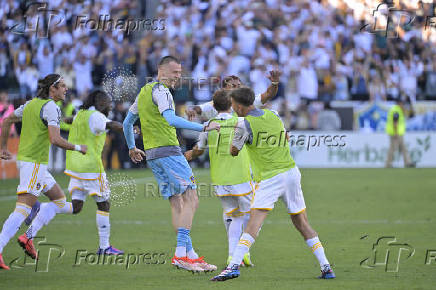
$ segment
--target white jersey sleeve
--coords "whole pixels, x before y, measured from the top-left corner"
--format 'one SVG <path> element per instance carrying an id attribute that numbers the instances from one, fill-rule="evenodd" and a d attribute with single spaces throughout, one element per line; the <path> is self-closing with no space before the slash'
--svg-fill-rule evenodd
<path id="1" fill-rule="evenodd" d="M 174 106 L 173 97 L 169 89 L 164 86 L 164 85 L 160 84 L 156 84 L 152 89 L 152 99 L 154 103 L 158 106 L 159 111 L 161 114 L 166 110 L 170 109 L 171 110 L 175 110 Z"/>
<path id="2" fill-rule="evenodd" d="M 16 109 L 14 111 L 14 115 L 17 117 L 22 118 L 24 109 L 25 107 L 30 101 L 27 101 L 27 102 Z"/>
<path id="3" fill-rule="evenodd" d="M 251 143 L 252 141 L 253 136 L 252 135 L 251 128 L 249 127 L 249 123 L 242 117 L 238 117 L 238 121 L 235 130 L 234 136 L 232 141 L 232 145 L 236 147 L 239 150 L 241 150 L 245 143 Z"/>
<path id="4" fill-rule="evenodd" d="M 54 101 L 50 101 L 43 105 L 41 115 L 42 115 L 42 119 L 46 121 L 48 126 L 51 126 L 60 127 L 61 116 L 62 116 L 61 110 L 56 104 Z"/>
<path id="5" fill-rule="evenodd" d="M 92 113 L 89 119 L 89 125 L 91 132 L 95 135 L 100 135 L 106 131 L 106 123 L 111 121 L 105 115 L 100 112 L 96 111 L 97 112 Z"/>
<path id="6" fill-rule="evenodd" d="M 132 113 L 137 115 L 138 113 L 138 96 L 137 96 L 134 102 L 129 109 L 130 113 L 131 111 Z"/>
<path id="7" fill-rule="evenodd" d="M 208 132 L 203 132 L 201 133 L 200 133 L 197 144 L 198 149 L 203 150 L 205 150 L 207 148 L 208 144 L 207 145 L 208 136 Z"/>
<path id="8" fill-rule="evenodd" d="M 214 107 L 212 101 L 205 103 L 198 106 L 200 107 L 202 112 L 201 114 L 201 118 L 202 118 L 205 120 L 209 120 L 217 116 L 218 114 L 218 113 Z"/>
<path id="9" fill-rule="evenodd" d="M 259 94 L 255 96 L 255 101 L 254 99 L 253 105 L 257 108 L 259 108 L 263 106 L 263 104 L 261 100 L 261 94 Z"/>

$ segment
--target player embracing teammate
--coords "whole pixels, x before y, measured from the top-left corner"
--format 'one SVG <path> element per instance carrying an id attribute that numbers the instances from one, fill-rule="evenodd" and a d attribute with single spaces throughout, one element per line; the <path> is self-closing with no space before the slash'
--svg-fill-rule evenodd
<path id="1" fill-rule="evenodd" d="M 249 250 L 258 234 L 260 228 L 268 214 L 274 207 L 279 198 L 284 202 L 294 225 L 301 234 L 321 265 L 321 278 L 326 279 L 336 278 L 325 255 L 323 247 L 316 232 L 312 229 L 307 219 L 306 208 L 301 187 L 301 175 L 295 163 L 290 154 L 289 141 L 284 137 L 285 129 L 283 124 L 278 115 L 274 111 L 256 109 L 253 105 L 255 96 L 252 90 L 248 88 L 240 88 L 231 91 L 232 104 L 233 110 L 240 116 L 236 126 L 231 148 L 231 155 L 238 156 L 245 145 L 251 162 L 254 180 L 257 186 L 251 205 L 250 218 L 234 252 L 232 259 L 225 270 L 210 280 L 215 281 L 223 281 L 239 277 L 240 273 L 239 268 L 244 256 Z"/>

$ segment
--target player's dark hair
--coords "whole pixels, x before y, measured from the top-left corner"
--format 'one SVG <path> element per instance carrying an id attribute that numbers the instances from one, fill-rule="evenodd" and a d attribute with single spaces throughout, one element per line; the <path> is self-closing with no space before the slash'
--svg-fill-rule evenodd
<path id="1" fill-rule="evenodd" d="M 238 88 L 230 91 L 230 97 L 232 98 L 238 103 L 248 107 L 252 105 L 254 101 L 255 97 L 253 90 L 247 87 L 241 87 L 243 88 Z"/>
<path id="2" fill-rule="evenodd" d="M 230 81 L 235 80 L 239 80 L 240 82 L 240 78 L 239 77 L 234 75 L 229 75 L 231 76 L 226 76 L 222 81 L 221 86 L 222 84 L 222 88 L 228 87 L 227 86 L 227 85 Z"/>
<path id="3" fill-rule="evenodd" d="M 61 76 L 58 74 L 50 74 L 45 77 L 46 78 L 40 79 L 38 80 L 37 89 L 37 97 L 44 99 L 48 99 L 49 97 L 49 90 L 52 85 L 54 85 L 57 89 L 58 85 L 59 80 L 60 82 Z"/>
<path id="4" fill-rule="evenodd" d="M 229 110 L 231 106 L 231 100 L 226 90 L 220 89 L 215 92 L 213 96 L 213 105 L 214 107 L 218 112 L 225 111 Z"/>
<path id="5" fill-rule="evenodd" d="M 108 98 L 108 96 L 105 91 L 100 90 L 96 90 L 94 91 L 88 95 L 80 109 L 84 109 L 86 110 L 93 106 L 96 106 L 97 102 L 102 99 L 104 98 Z"/>
<path id="6" fill-rule="evenodd" d="M 180 61 L 180 60 L 173 56 L 169 55 L 167 56 L 165 56 L 161 58 L 158 64 L 159 67 L 163 65 L 167 64 L 171 62 L 176 62 L 178 64 L 182 63 Z"/>

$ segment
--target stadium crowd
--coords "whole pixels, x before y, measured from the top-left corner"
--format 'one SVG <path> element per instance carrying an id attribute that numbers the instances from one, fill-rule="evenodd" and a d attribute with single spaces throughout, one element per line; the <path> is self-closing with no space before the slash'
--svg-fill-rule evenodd
<path id="1" fill-rule="evenodd" d="M 177 0 L 149 1 L 157 5 L 146 5 L 140 1 L 112 0 L 75 1 L 49 0 L 45 8 L 53 11 L 44 11 L 39 4 L 25 7 L 21 0 L 4 0 L 0 8 L 0 120 L 11 113 L 12 105 L 16 107 L 35 94 L 37 79 L 53 72 L 61 74 L 69 88 L 69 104 L 77 108 L 88 92 L 101 86 L 104 74 L 120 66 L 136 75 L 139 89 L 144 84 L 146 77 L 156 76 L 156 63 L 163 55 L 176 55 L 182 60 L 185 76 L 194 79 L 194 84 L 184 82 L 173 95 L 181 115 L 186 104 L 196 104 L 209 101 L 216 84 L 210 83 L 209 78 L 237 75 L 258 94 L 264 92 L 269 85 L 268 70 L 279 69 L 282 73 L 278 94 L 269 105 L 279 111 L 289 129 L 322 129 L 321 125 L 329 121 L 338 129 L 337 115 L 330 108 L 330 102 L 354 100 L 370 102 L 406 98 L 412 100 L 436 100 L 436 7 L 433 1 L 386 1 L 379 8 L 380 1 L 370 0 L 351 1 L 339 0 L 247 0 L 237 1 Z M 161 29 L 145 29 L 131 33 L 118 29 L 93 29 L 77 27 L 77 15 L 83 15 L 90 19 L 99 19 L 99 15 L 109 15 L 113 19 L 131 19 L 153 15 L 152 19 L 164 19 Z M 129 102 L 114 105 L 114 117 L 121 120 L 126 113 Z M 61 22 L 52 21 L 47 29 L 51 13 L 64 18 Z M 116 149 L 123 136 L 114 136 Z M 388 13 L 391 22 L 386 26 Z M 390 7 L 403 11 L 393 11 Z"/>

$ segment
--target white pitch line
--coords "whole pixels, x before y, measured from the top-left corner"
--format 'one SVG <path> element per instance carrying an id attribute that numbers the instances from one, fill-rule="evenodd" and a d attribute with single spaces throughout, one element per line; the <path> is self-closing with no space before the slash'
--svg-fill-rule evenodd
<path id="1" fill-rule="evenodd" d="M 330 220 L 314 221 L 310 221 L 315 224 L 347 224 L 432 224 L 436 223 L 435 220 L 395 220 L 393 221 L 381 220 Z M 157 222 L 149 220 L 117 220 L 115 219 L 110 221 L 112 224 L 133 225 L 154 225 L 158 224 L 163 225 L 169 225 L 170 221 L 166 220 L 162 220 Z M 95 224 L 95 219 L 83 220 L 58 220 L 54 219 L 51 223 L 60 224 L 78 225 L 89 224 Z M 266 220 L 263 224 L 270 224 L 291 225 L 290 220 L 281 219 L 277 221 Z M 221 224 L 221 221 L 213 220 L 201 220 L 195 222 L 196 224 L 209 225 L 214 225 Z"/>
<path id="2" fill-rule="evenodd" d="M 5 189 L 1 189 L 3 190 L 0 190 L 0 202 L 3 201 L 16 200 L 16 195 L 14 190 Z M 133 180 L 137 183 L 135 184 L 145 184 L 147 183 L 155 180 L 154 177 L 145 177 L 141 178 L 138 178 Z M 66 188 L 62 188 L 62 190 L 66 193 L 68 193 L 68 189 Z M 113 186 L 116 186 L 121 185 L 123 184 L 114 183 Z M 2 197 L 3 193 L 8 194 Z"/>

